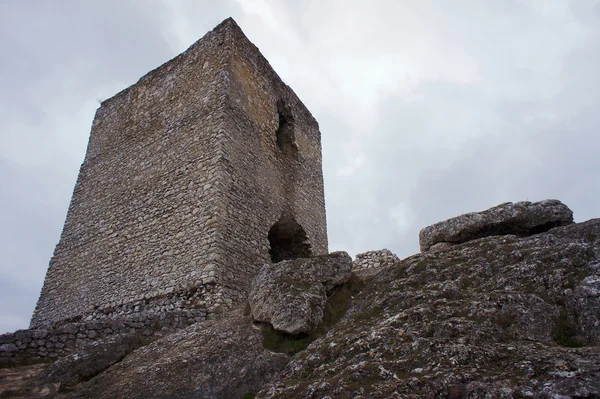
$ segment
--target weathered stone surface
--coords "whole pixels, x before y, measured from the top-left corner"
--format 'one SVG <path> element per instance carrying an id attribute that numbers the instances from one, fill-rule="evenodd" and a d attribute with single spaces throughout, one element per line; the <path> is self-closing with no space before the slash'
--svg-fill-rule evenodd
<path id="1" fill-rule="evenodd" d="M 399 259 L 394 253 L 387 249 L 383 249 L 381 250 L 369 251 L 362 253 L 356 255 L 352 266 L 353 272 L 360 276 L 371 276 L 379 272 L 383 268 L 391 266 Z"/>
<path id="2" fill-rule="evenodd" d="M 102 340 L 96 341 L 73 353 L 58 360 L 42 371 L 36 380 L 34 385 L 41 386 L 45 386 L 48 384 L 59 384 L 64 387 L 74 386 L 80 382 L 95 376 L 112 365 L 117 363 L 134 350 L 148 343 L 150 339 L 133 334 L 114 336 Z"/>
<path id="3" fill-rule="evenodd" d="M 31 386 L 31 382 L 38 376 L 47 365 L 45 364 L 36 364 L 32 365 L 9 367 L 0 367 L 0 398 L 21 398 L 32 399 L 43 398 L 47 399 L 56 397 L 58 387 L 50 383 L 48 386 L 38 387 Z"/>
<path id="4" fill-rule="evenodd" d="M 265 265 L 253 280 L 249 297 L 252 317 L 257 321 L 270 323 L 276 330 L 291 334 L 307 333 L 316 327 L 321 321 L 323 317 L 323 310 L 327 301 L 327 293 L 335 286 L 346 283 L 350 278 L 352 271 L 352 258 L 345 252 L 334 252 L 334 253 L 317 257 L 290 260 Z"/>
<path id="5" fill-rule="evenodd" d="M 432 252 L 440 251 L 444 251 L 448 249 L 457 244 L 453 243 L 445 242 L 440 242 L 433 245 L 429 248 L 429 251 L 434 251 Z"/>
<path id="6" fill-rule="evenodd" d="M 409 257 L 382 271 L 358 294 L 343 318 L 331 330 L 293 358 L 284 371 L 258 394 L 256 398 L 520 398 L 600 398 L 600 218 L 586 222 L 557 228 L 544 233 L 522 238 L 510 235 L 488 237 L 458 245 L 442 252 L 428 252 Z"/>
<path id="7" fill-rule="evenodd" d="M 573 223 L 573 213 L 568 207 L 557 200 L 545 200 L 535 203 L 527 202 L 505 203 L 481 212 L 469 213 L 428 226 L 420 231 L 419 236 L 420 247 L 422 252 L 427 251 L 434 245 L 438 243 L 461 243 L 487 236 L 510 234 L 520 236 L 525 236 L 549 230 L 553 227 L 567 225 Z"/>
<path id="8" fill-rule="evenodd" d="M 145 341 L 156 339 L 172 331 L 183 328 L 201 320 L 205 319 L 206 314 L 200 310 L 188 309 L 174 309 L 166 312 L 146 313 L 135 316 L 129 315 L 114 319 L 100 317 L 96 320 L 81 321 L 64 323 L 47 329 L 28 329 L 0 335 L 0 367 L 41 362 L 47 362 L 49 358 L 55 359 L 85 348 L 96 340 L 133 334 Z"/>
<path id="9" fill-rule="evenodd" d="M 16 352 L 18 351 L 18 347 L 15 344 L 11 343 L 6 343 L 8 344 L 4 344 L 0 345 L 0 353 L 4 352 L 8 353 L 12 352 Z"/>
<path id="10" fill-rule="evenodd" d="M 30 327 L 37 328 L 78 317 L 89 320 L 185 309 L 203 310 L 207 314 L 217 314 L 245 301 L 251 279 L 263 264 L 274 259 L 324 254 L 328 253 L 322 170 L 321 141 L 318 123 L 290 87 L 286 85 L 232 19 L 227 19 L 184 52 L 141 78 L 138 82 L 103 102 L 96 113 L 85 158 L 80 171 L 60 240 L 55 250 Z"/>
<path id="11" fill-rule="evenodd" d="M 251 318 L 233 314 L 221 319 L 201 322 L 175 333 L 133 352 L 122 361 L 84 384 L 78 391 L 67 397 L 74 398 L 188 398 L 218 399 L 242 398 L 245 393 L 254 393 L 274 375 L 284 367 L 290 358 L 286 355 L 273 353 L 263 349 L 263 338 L 261 332 L 253 327 Z"/>

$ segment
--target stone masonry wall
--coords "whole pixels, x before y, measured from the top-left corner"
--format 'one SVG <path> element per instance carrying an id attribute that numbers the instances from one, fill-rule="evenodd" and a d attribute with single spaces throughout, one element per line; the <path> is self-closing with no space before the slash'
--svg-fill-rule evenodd
<path id="1" fill-rule="evenodd" d="M 117 319 L 91 320 L 74 322 L 67 322 L 50 329 L 41 328 L 37 329 L 19 330 L 15 332 L 0 335 L 0 367 L 38 361 L 44 358 L 55 358 L 67 355 L 95 341 L 112 336 L 130 334 L 152 340 L 168 332 L 185 327 L 205 317 L 202 312 L 194 310 L 179 310 L 181 311 L 162 312 L 151 315 L 147 314 L 131 317 L 121 317 Z"/>
<path id="2" fill-rule="evenodd" d="M 269 259 L 268 231 L 285 210 L 305 229 L 314 254 L 327 253 L 327 243 L 321 162 L 320 134 L 317 123 L 291 90 L 279 78 L 233 20 L 228 19 L 183 53 L 140 79 L 137 83 L 103 103 L 96 113 L 85 159 L 80 171 L 61 238 L 55 250 L 31 324 L 32 328 L 46 327 L 71 318 L 153 314 L 156 310 L 180 303 L 183 309 L 201 309 L 206 314 L 217 313 L 242 301 L 253 273 Z M 292 156 L 282 153 L 275 140 L 278 119 L 277 102 L 282 99 L 293 111 L 298 152 Z M 163 303 L 166 297 L 177 295 L 174 303 Z"/>
<path id="3" fill-rule="evenodd" d="M 353 271 L 359 275 L 368 276 L 376 273 L 383 268 L 391 266 L 400 259 L 395 254 L 387 249 L 383 249 L 381 250 L 376 250 L 370 251 L 356 255 L 353 261 Z"/>
<path id="4" fill-rule="evenodd" d="M 226 181 L 227 213 L 224 244 L 227 262 L 231 267 L 227 269 L 226 284 L 236 290 L 247 290 L 247 284 L 262 265 L 270 261 L 268 232 L 284 213 L 293 217 L 306 232 L 313 256 L 328 253 L 322 169 L 320 133 L 317 122 L 291 89 L 283 83 L 254 45 L 247 40 L 240 29 L 232 29 L 230 41 L 232 45 L 230 61 L 228 65 L 229 86 L 225 120 L 227 136 L 225 148 L 228 176 Z M 278 102 L 283 102 L 289 109 L 294 119 L 294 133 L 297 149 L 280 149 L 277 143 L 276 133 L 279 123 Z"/>
<path id="5" fill-rule="evenodd" d="M 184 53 L 143 77 L 138 83 L 104 102 L 97 112 L 93 125 L 86 157 L 81 168 L 61 238 L 51 261 L 39 302 L 33 315 L 31 327 L 39 327 L 63 319 L 92 312 L 102 306 L 114 307 L 140 299 L 158 296 L 166 290 L 177 290 L 188 283 L 205 284 L 214 280 L 216 267 L 214 258 L 217 244 L 218 208 L 223 204 L 219 165 L 224 87 L 223 56 L 221 49 L 224 39 L 221 25 Z"/>

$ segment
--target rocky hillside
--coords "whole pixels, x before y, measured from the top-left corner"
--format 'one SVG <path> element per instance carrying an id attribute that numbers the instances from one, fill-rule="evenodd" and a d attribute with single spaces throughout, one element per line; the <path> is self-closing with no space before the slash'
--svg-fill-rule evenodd
<path id="1" fill-rule="evenodd" d="M 280 375 L 258 393 L 261 398 L 286 398 L 361 397 L 365 398 L 422 397 L 504 397 L 600 398 L 600 219 L 555 229 L 547 233 L 520 239 L 511 235 L 484 238 L 456 246 L 444 252 L 430 252 L 410 257 L 381 272 L 355 299 L 343 319 L 323 337 L 295 356 Z"/>
<path id="2" fill-rule="evenodd" d="M 300 259 L 267 265 L 256 278 L 246 307 L 212 321 L 200 322 L 138 348 L 126 340 L 97 341 L 93 348 L 77 352 L 52 364 L 0 369 L 0 397 L 143 398 L 468 398 L 600 398 L 600 218 L 573 225 L 571 211 L 558 201 L 506 204 L 478 214 L 470 214 L 431 226 L 420 232 L 422 253 L 390 263 L 387 253 L 378 270 L 352 274 L 351 259 L 342 252 L 318 258 Z"/>

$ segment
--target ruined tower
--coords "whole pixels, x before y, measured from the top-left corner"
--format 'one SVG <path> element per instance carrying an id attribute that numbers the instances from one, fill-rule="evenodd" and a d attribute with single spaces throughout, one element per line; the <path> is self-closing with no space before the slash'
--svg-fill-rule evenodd
<path id="1" fill-rule="evenodd" d="M 67 320 L 122 316 L 147 312 L 196 310 L 202 316 L 228 308 L 242 301 L 253 276 L 265 262 L 328 253 L 322 171 L 320 134 L 317 122 L 291 89 L 284 84 L 265 59 L 232 19 L 227 19 L 181 54 L 143 77 L 135 84 L 102 103 L 95 116 L 85 159 L 81 167 L 61 237 L 50 263 L 42 291 L 31 321 L 31 327 L 40 327 Z"/>

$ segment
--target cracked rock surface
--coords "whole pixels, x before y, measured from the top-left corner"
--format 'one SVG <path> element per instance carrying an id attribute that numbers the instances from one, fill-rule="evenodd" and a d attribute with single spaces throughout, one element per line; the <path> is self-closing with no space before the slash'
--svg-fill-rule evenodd
<path id="1" fill-rule="evenodd" d="M 343 318 L 324 336 L 311 343 L 306 350 L 295 355 L 284 371 L 262 389 L 257 398 L 595 398 L 600 396 L 600 218 L 586 222 L 553 229 L 548 232 L 522 238 L 512 235 L 488 237 L 457 245 L 443 252 L 426 252 L 407 258 L 384 270 L 358 294 Z"/>
<path id="2" fill-rule="evenodd" d="M 327 300 L 327 294 L 336 286 L 346 283 L 350 278 L 352 271 L 352 258 L 345 252 L 335 252 L 330 254 L 311 258 L 305 258 L 282 261 L 278 263 L 265 265 L 254 279 L 252 283 L 249 299 L 251 314 L 254 320 L 271 324 L 275 330 L 291 334 L 307 333 L 319 325 L 323 317 L 323 313 Z"/>
<path id="3" fill-rule="evenodd" d="M 427 251 L 393 263 L 362 284 L 362 291 L 350 293 L 334 326 L 299 350 L 293 357 L 265 349 L 266 337 L 252 318 L 235 311 L 216 319 L 195 324 L 130 352 L 127 340 L 116 344 L 112 354 L 109 340 L 95 346 L 88 357 L 59 359 L 53 366 L 38 365 L 0 369 L 0 397 L 77 398 L 356 398 L 600 398 L 600 219 L 559 227 L 531 236 L 502 235 L 476 239 L 439 251 Z M 327 257 L 281 262 L 264 269 L 257 278 L 253 312 L 262 307 L 273 312 L 269 319 L 292 325 L 294 312 L 307 316 L 296 325 L 309 325 L 318 319 L 309 295 L 326 293 L 347 281 L 351 271 L 349 255 L 336 252 Z M 286 345 L 303 336 L 286 335 Z M 46 383 L 32 387 L 30 380 Z"/>
<path id="4" fill-rule="evenodd" d="M 73 386 L 100 373 L 114 364 L 119 362 L 128 354 L 149 342 L 143 338 L 134 334 L 126 334 L 128 335 L 115 336 L 97 341 L 69 355 L 63 357 L 54 362 L 39 375 L 36 380 L 35 385 L 42 386 L 49 384 L 61 384 L 61 386 Z"/>
<path id="5" fill-rule="evenodd" d="M 185 329 L 158 340 L 131 353 L 123 360 L 87 382 L 74 393 L 66 397 L 73 398 L 211 398 L 219 399 L 240 398 L 245 394 L 255 392 L 269 379 L 284 367 L 290 358 L 286 355 L 263 350 L 263 338 L 261 332 L 253 327 L 250 318 L 236 314 L 232 314 L 220 319 L 197 323 Z"/>
<path id="6" fill-rule="evenodd" d="M 501 235 L 509 235 L 526 236 L 546 231 L 554 227 L 567 225 L 573 223 L 573 213 L 568 207 L 558 200 L 546 200 L 535 203 L 527 202 L 504 203 L 484 211 L 464 214 L 435 224 L 422 229 L 419 234 L 419 241 L 421 252 L 425 252 L 437 244 L 443 244 L 444 250 L 453 245 L 488 236 Z M 438 250 L 443 247 L 439 245 L 434 249 Z"/>

